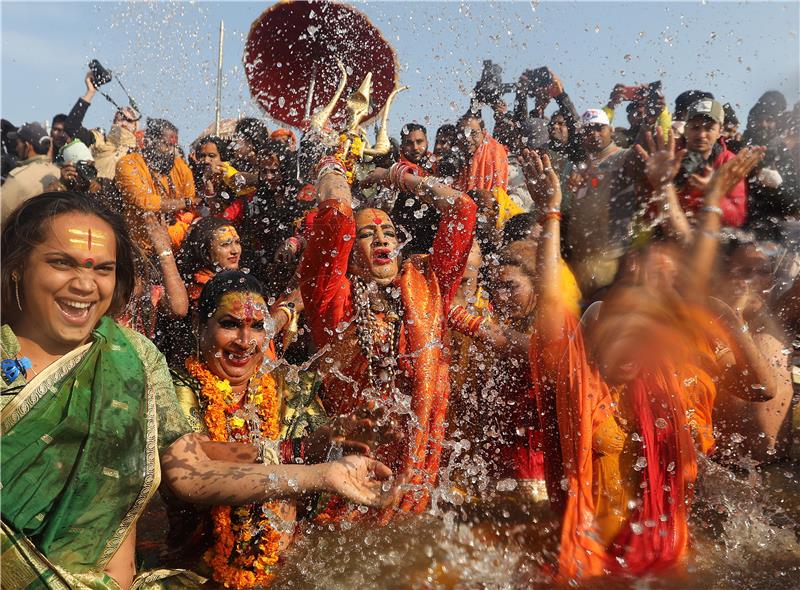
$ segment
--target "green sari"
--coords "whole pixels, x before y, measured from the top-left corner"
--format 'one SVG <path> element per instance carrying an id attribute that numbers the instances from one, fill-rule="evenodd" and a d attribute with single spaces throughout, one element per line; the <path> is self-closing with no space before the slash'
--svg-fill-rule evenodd
<path id="1" fill-rule="evenodd" d="M 70 352 L 19 388 L 19 379 L 1 393 L 14 395 L 4 405 L 0 416 L 2 476 L 2 584 L 4 589 L 75 588 L 118 588 L 114 580 L 102 572 L 131 531 L 160 482 L 159 453 L 191 429 L 179 409 L 164 358 L 144 336 L 121 327 L 109 318 L 103 318 L 93 334 L 93 342 Z M 134 582 L 134 587 L 159 586 L 162 579 L 173 572 L 142 573 Z M 18 349 L 12 332 L 3 326 L 3 355 Z M 190 581 L 184 576 L 177 586 Z"/>

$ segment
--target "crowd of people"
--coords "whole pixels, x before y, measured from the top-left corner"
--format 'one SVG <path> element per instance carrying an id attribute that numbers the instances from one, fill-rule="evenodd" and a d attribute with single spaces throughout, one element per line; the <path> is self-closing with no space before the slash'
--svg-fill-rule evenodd
<path id="1" fill-rule="evenodd" d="M 490 508 L 501 500 L 552 515 L 556 550 L 541 568 L 564 582 L 680 570 L 691 551 L 691 517 L 701 455 L 742 477 L 779 470 L 800 495 L 800 411 L 793 402 L 800 360 L 800 106 L 769 90 L 750 108 L 742 131 L 732 105 L 711 90 L 682 90 L 669 106 L 659 85 L 614 86 L 608 102 L 579 113 L 556 72 L 522 74 L 511 107 L 499 93 L 478 92 L 459 119 L 430 133 L 418 120 L 405 123 L 388 153 L 366 157 L 352 137 L 327 133 L 329 126 L 273 130 L 260 118 L 241 118 L 230 134 L 201 136 L 183 148 L 174 123 L 118 107 L 108 132 L 83 126 L 97 89 L 90 71 L 84 96 L 49 124 L 2 122 L 2 531 L 4 588 L 27 588 L 268 587 L 287 559 L 302 520 L 325 528 L 363 523 L 377 527 L 431 510 L 457 512 L 507 527 L 509 516 Z M 615 126 L 615 111 L 624 102 L 628 125 Z M 493 134 L 483 118 L 493 110 Z"/>

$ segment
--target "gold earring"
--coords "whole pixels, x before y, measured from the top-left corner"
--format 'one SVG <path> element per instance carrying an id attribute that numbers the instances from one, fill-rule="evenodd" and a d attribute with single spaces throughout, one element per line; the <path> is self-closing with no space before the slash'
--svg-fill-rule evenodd
<path id="1" fill-rule="evenodd" d="M 20 300 L 18 284 L 19 280 L 19 275 L 14 271 L 11 275 L 12 280 L 14 281 L 15 295 L 17 304 L 20 312 L 22 308 Z"/>

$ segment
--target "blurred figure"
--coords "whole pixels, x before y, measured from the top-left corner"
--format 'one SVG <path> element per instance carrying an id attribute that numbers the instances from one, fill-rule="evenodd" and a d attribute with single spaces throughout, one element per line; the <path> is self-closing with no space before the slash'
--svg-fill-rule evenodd
<path id="1" fill-rule="evenodd" d="M 6 119 L 2 119 L 0 131 L 0 147 L 2 150 L 2 162 L 0 170 L 0 184 L 4 183 L 10 171 L 17 166 L 16 145 L 16 141 L 13 141 L 9 136 L 10 133 L 17 131 L 18 128 Z"/>
<path id="2" fill-rule="evenodd" d="M 95 141 L 91 147 L 98 173 L 98 177 L 112 179 L 116 176 L 116 164 L 124 156 L 138 148 L 138 142 L 136 134 L 139 130 L 139 122 L 141 115 L 131 107 L 121 107 L 115 111 L 111 128 L 105 136 L 100 130 L 92 130 Z"/>
<path id="3" fill-rule="evenodd" d="M 254 118 L 242 118 L 236 123 L 235 130 L 230 142 L 231 163 L 237 170 L 248 173 L 257 174 L 259 165 L 258 158 L 269 140 L 269 131 L 266 125 L 261 120 Z"/>

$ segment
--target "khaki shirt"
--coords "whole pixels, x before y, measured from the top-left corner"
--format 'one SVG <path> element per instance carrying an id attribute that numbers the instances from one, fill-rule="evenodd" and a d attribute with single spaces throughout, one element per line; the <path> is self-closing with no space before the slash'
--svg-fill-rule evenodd
<path id="1" fill-rule="evenodd" d="M 21 162 L 19 166 L 10 171 L 6 180 L 0 189 L 0 219 L 3 223 L 9 215 L 25 201 L 46 191 L 49 185 L 60 178 L 60 169 L 52 163 L 48 155 L 38 155 Z"/>

